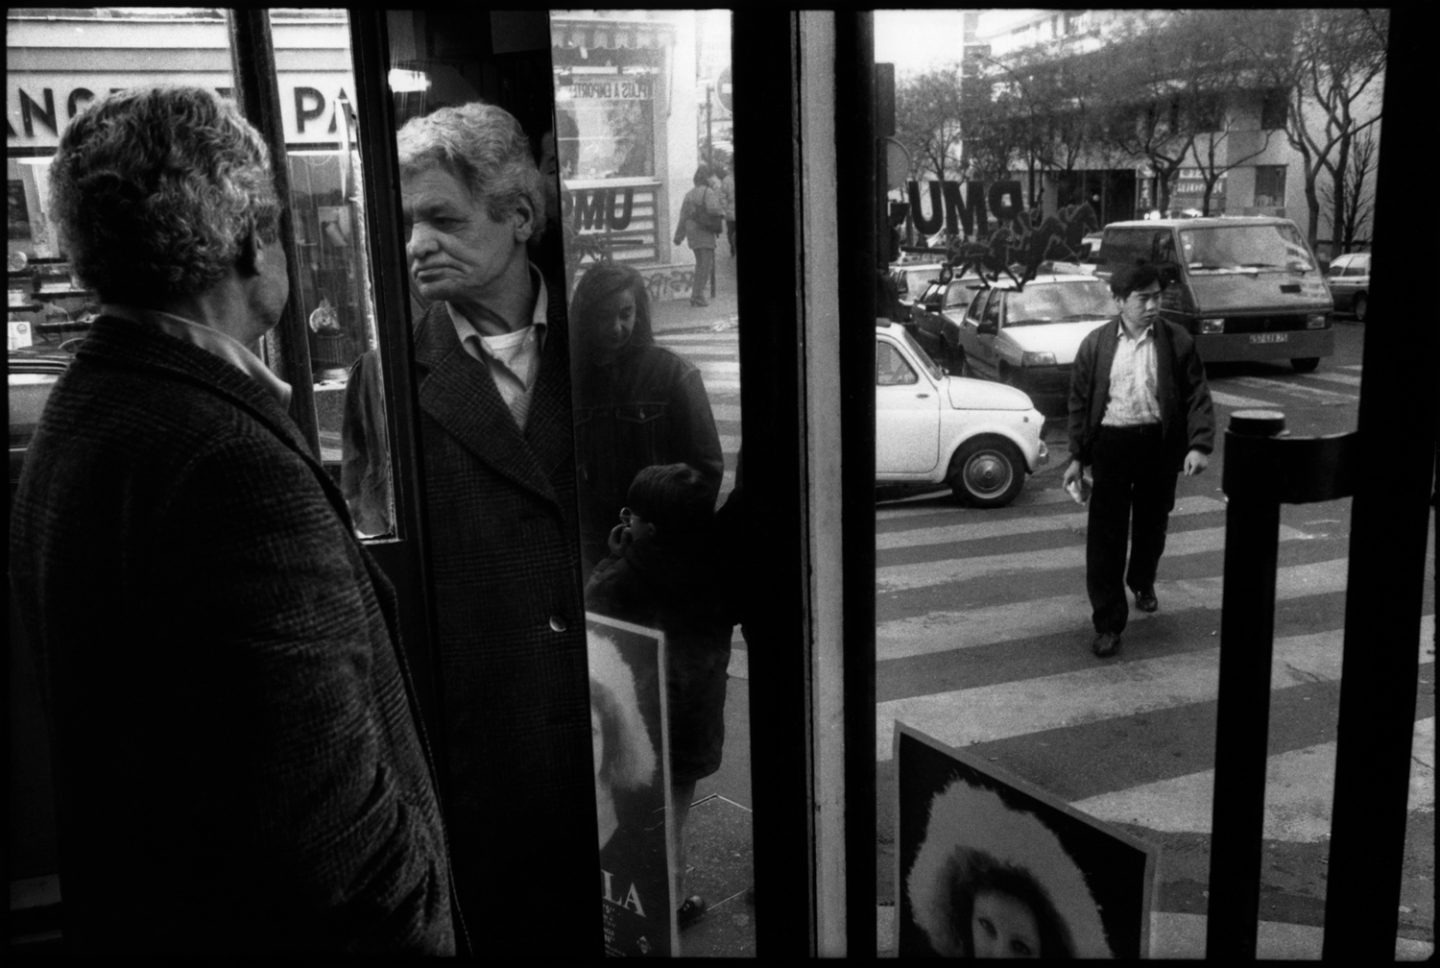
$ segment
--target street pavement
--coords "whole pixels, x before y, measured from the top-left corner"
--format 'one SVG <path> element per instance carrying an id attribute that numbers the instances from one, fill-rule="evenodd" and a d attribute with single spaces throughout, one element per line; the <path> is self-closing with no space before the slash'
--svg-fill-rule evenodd
<path id="1" fill-rule="evenodd" d="M 900 721 L 1033 783 L 1080 811 L 1159 848 L 1149 948 L 1154 957 L 1195 958 L 1204 956 L 1225 513 L 1220 459 L 1202 477 L 1182 480 L 1158 587 L 1159 613 L 1132 614 L 1120 657 L 1102 663 L 1090 654 L 1083 560 L 1085 515 L 1058 486 L 1065 444 L 1061 428 L 1046 424 L 1053 459 L 1008 508 L 986 511 L 957 506 L 946 492 L 877 493 L 877 923 L 882 954 L 891 944 L 895 898 L 893 724 Z M 1348 552 L 1349 500 L 1283 508 L 1279 555 L 1259 951 L 1261 958 L 1320 957 Z M 750 859 L 749 725 L 744 644 L 737 634 L 728 700 L 725 765 L 698 787 L 689 830 L 689 890 L 708 897 L 711 913 L 681 936 L 684 954 L 742 956 L 755 954 Z M 1293 434 L 1353 430 L 1359 391 L 1361 326 L 1340 324 L 1337 356 L 1310 375 L 1259 366 L 1212 367 L 1211 382 L 1220 429 L 1233 409 L 1259 407 L 1285 411 Z M 1407 841 L 1396 956 L 1412 960 L 1433 954 L 1434 886 L 1434 547 L 1429 550 L 1422 635 L 1415 647 L 1420 665 Z M 740 439 L 739 382 L 733 265 L 721 252 L 717 296 L 706 310 L 668 301 L 654 309 L 658 340 L 699 365 L 714 407 L 726 456 L 728 492 Z"/>

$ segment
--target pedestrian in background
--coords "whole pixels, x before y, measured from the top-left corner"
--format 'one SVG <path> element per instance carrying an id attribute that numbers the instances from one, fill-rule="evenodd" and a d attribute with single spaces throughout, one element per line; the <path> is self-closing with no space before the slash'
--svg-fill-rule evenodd
<path id="1" fill-rule="evenodd" d="M 576 286 L 570 313 L 575 335 L 573 362 L 573 398 L 580 498 L 581 552 L 585 575 L 609 553 L 607 543 L 616 512 L 637 472 L 649 465 L 683 462 L 695 467 L 709 492 L 712 506 L 721 486 L 723 455 L 714 417 L 699 368 L 672 351 L 655 344 L 650 303 L 643 277 L 632 267 L 615 264 L 592 265 Z"/>
<path id="2" fill-rule="evenodd" d="M 694 187 L 685 195 L 674 241 L 676 245 L 687 240 L 695 258 L 695 268 L 690 302 L 692 306 L 703 307 L 708 305 L 704 290 L 714 277 L 714 259 L 718 233 L 723 230 L 725 213 L 719 189 L 719 181 L 710 165 L 702 164 L 697 167 L 693 180 Z"/>
<path id="3" fill-rule="evenodd" d="M 736 205 L 734 164 L 733 159 L 724 172 L 720 188 L 725 221 L 726 235 L 730 257 L 734 259 L 736 248 Z"/>
<path id="4" fill-rule="evenodd" d="M 683 830 L 698 781 L 720 769 L 725 732 L 724 713 L 732 624 L 727 616 L 726 577 L 720 570 L 719 535 L 715 530 L 714 495 L 704 477 L 690 465 L 678 463 L 642 468 L 629 488 L 626 506 L 611 534 L 609 556 L 597 566 L 586 586 L 587 607 L 604 615 L 662 631 L 666 646 L 666 680 L 677 895 L 685 898 L 676 914 L 682 928 L 703 916 L 708 903 L 699 894 L 686 896 L 684 878 L 686 863 Z"/>
<path id="5" fill-rule="evenodd" d="M 103 302 L 100 316 L 52 393 L 24 463 L 10 518 L 12 603 L 39 656 L 53 736 L 67 952 L 87 954 L 456 954 L 446 836 L 403 655 L 391 633 L 399 624 L 393 591 L 354 535 L 343 498 L 286 411 L 291 390 L 248 349 L 279 321 L 290 290 L 266 142 L 230 103 L 201 88 L 134 87 L 98 98 L 68 123 L 51 168 L 52 216 L 76 272 Z"/>
<path id="6" fill-rule="evenodd" d="M 1158 314 L 1163 283 L 1156 267 L 1148 265 L 1120 267 L 1109 280 L 1119 316 L 1085 336 L 1075 358 L 1068 410 L 1070 462 L 1063 476 L 1064 487 L 1079 486 L 1087 466 L 1094 481 L 1088 504 L 1086 578 L 1095 635 L 1091 649 L 1099 657 L 1116 655 L 1129 614 L 1125 590 L 1128 585 L 1141 612 L 1155 612 L 1159 605 L 1154 585 L 1174 499 L 1178 473 L 1193 476 L 1205 470 L 1214 439 L 1213 406 L 1203 367 L 1191 335 Z"/>

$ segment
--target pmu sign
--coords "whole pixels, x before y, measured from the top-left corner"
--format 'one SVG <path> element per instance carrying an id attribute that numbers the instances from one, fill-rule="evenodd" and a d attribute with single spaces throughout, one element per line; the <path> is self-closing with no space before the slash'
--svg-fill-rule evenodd
<path id="1" fill-rule="evenodd" d="M 83 74 L 13 73 L 7 76 L 7 148 L 54 148 L 69 121 L 99 94 L 160 81 L 211 88 L 224 97 L 233 97 L 233 75 L 228 71 L 197 71 L 162 75 L 151 72 L 119 72 L 87 76 Z M 287 144 L 332 143 L 339 140 L 337 107 L 351 83 L 349 72 L 282 72 L 279 77 L 282 120 Z"/>
<path id="2" fill-rule="evenodd" d="M 1022 189 L 1019 180 L 1000 180 L 987 185 L 980 181 L 969 181 L 963 184 L 950 181 L 928 181 L 928 205 L 923 206 L 920 182 L 908 181 L 909 213 L 917 230 L 926 235 L 932 235 L 940 231 L 942 224 L 950 234 L 970 238 L 986 238 L 990 231 L 988 221 L 991 215 L 1001 223 L 1005 223 L 1024 212 Z"/>

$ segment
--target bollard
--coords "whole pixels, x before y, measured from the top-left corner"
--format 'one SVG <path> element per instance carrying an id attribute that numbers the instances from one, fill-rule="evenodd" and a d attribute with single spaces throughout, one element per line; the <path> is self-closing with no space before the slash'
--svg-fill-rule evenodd
<path id="1" fill-rule="evenodd" d="M 1260 873 L 1261 869 L 1280 505 L 1328 500 L 1353 494 L 1357 469 L 1355 433 L 1301 438 L 1286 435 L 1284 414 L 1276 411 L 1235 411 L 1226 431 L 1222 488 L 1227 497 L 1211 853 L 1206 959 L 1255 960 L 1258 935 Z"/>
<path id="2" fill-rule="evenodd" d="M 1222 488 L 1227 495 L 1220 654 L 1206 959 L 1253 960 L 1256 954 L 1273 633 L 1279 525 L 1279 502 L 1262 495 L 1231 494 L 1231 482 L 1257 473 L 1259 461 L 1246 461 L 1244 448 L 1233 446 L 1238 435 L 1257 440 L 1272 439 L 1284 432 L 1284 415 L 1269 411 L 1238 411 L 1233 415 L 1225 437 L 1225 463 Z"/>

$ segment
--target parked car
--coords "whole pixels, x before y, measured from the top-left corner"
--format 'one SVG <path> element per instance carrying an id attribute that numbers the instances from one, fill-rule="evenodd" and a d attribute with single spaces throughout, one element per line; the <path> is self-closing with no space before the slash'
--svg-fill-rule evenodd
<path id="1" fill-rule="evenodd" d="M 1351 313 L 1358 321 L 1365 322 L 1368 311 L 1368 296 L 1371 253 L 1349 253 L 1338 256 L 1330 265 L 1327 276 L 1336 312 Z"/>
<path id="2" fill-rule="evenodd" d="M 913 337 L 932 359 L 943 364 L 945 357 L 945 346 L 943 338 L 943 319 L 946 314 L 963 312 L 975 292 L 987 285 L 972 273 L 956 274 L 943 279 L 938 278 L 929 284 L 915 304 L 907 328 Z"/>
<path id="3" fill-rule="evenodd" d="M 1019 288 L 1004 278 L 988 288 L 977 291 L 964 312 L 945 315 L 942 335 L 946 346 L 945 358 L 949 372 L 1007 383 L 1026 392 L 1048 412 L 1063 412 L 1068 396 L 1071 370 L 1080 342 L 1093 329 L 1116 316 L 1117 307 L 1106 283 L 1086 274 L 1070 273 L 1062 274 L 1040 274 Z"/>
<path id="4" fill-rule="evenodd" d="M 1044 419 L 1024 392 L 998 384 L 947 375 L 929 358 L 902 325 L 881 321 L 876 324 L 876 481 L 883 484 L 948 484 L 958 500 L 988 509 L 1009 504 L 1021 490 L 1026 474 L 1035 472 L 1049 457 L 1041 435 Z"/>
<path id="5" fill-rule="evenodd" d="M 899 322 L 907 322 L 911 320 L 914 306 L 920 297 L 931 283 L 938 279 L 944 266 L 937 262 L 914 262 L 912 263 L 895 263 L 890 266 L 890 276 L 896 287 L 897 295 L 900 311 Z"/>
<path id="6" fill-rule="evenodd" d="M 1099 254 L 1103 237 L 1103 233 L 1096 232 L 1085 236 L 1081 243 L 1081 263 L 1084 267 L 1085 272 L 1094 273 L 1099 264 Z"/>

